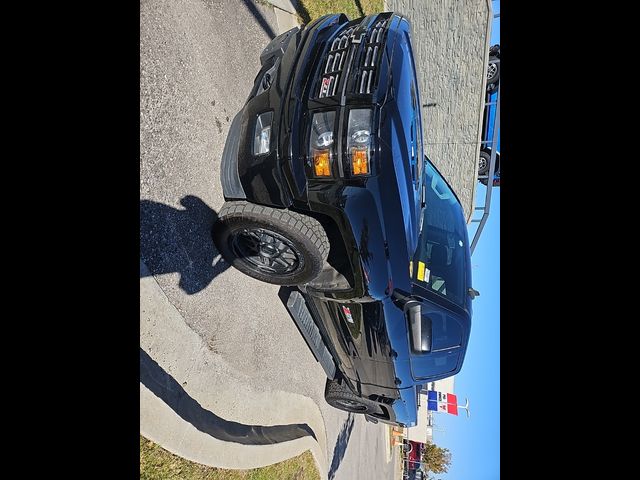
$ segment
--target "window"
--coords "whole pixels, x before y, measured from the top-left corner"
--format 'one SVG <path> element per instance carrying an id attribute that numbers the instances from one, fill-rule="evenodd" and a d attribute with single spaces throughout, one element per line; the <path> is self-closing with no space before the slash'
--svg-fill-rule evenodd
<path id="1" fill-rule="evenodd" d="M 413 261 L 413 277 L 420 285 L 457 304 L 464 307 L 467 293 L 467 270 L 470 260 L 466 223 L 462 209 L 453 192 L 430 162 L 426 164 L 426 207 L 423 214 L 423 224 Z"/>

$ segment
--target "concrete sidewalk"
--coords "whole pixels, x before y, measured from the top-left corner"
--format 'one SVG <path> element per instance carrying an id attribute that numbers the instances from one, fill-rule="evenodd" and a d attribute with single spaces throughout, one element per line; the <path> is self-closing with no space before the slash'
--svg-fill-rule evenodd
<path id="1" fill-rule="evenodd" d="M 141 262 L 140 304 L 141 382 L 140 387 L 140 433 L 172 452 L 189 460 L 216 467 L 249 469 L 276 463 L 310 450 L 316 461 L 322 478 L 327 478 L 326 437 L 322 416 L 316 404 L 308 397 L 286 392 L 257 392 L 250 379 L 228 375 L 232 370 L 223 359 L 208 348 L 197 334 L 190 329 Z"/>
<path id="2" fill-rule="evenodd" d="M 287 0 L 267 0 L 274 8 L 274 12 L 276 16 L 278 31 L 278 35 L 293 28 L 300 25 L 296 11 L 295 4 L 298 2 Z"/>

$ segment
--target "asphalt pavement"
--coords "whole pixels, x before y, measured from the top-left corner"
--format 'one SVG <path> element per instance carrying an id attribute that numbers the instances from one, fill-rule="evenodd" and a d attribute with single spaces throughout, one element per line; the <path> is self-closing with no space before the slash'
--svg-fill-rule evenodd
<path id="1" fill-rule="evenodd" d="M 220 158 L 233 115 L 243 106 L 259 67 L 259 53 L 278 32 L 275 12 L 269 4 L 240 0 L 142 0 L 141 5 L 140 44 L 140 151 L 141 291 L 147 292 L 141 311 L 141 432 L 170 450 L 202 463 L 237 468 L 272 463 L 310 448 L 329 479 L 393 478 L 393 462 L 387 462 L 384 425 L 367 423 L 363 418 L 333 409 L 324 400 L 325 376 L 278 296 L 278 287 L 256 281 L 231 268 L 221 259 L 212 242 L 209 231 L 224 201 L 219 180 Z"/>

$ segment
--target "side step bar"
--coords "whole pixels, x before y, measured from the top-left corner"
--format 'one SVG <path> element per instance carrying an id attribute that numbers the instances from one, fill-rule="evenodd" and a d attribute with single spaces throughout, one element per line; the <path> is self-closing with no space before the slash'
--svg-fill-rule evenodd
<path id="1" fill-rule="evenodd" d="M 303 295 L 298 291 L 293 291 L 290 295 L 287 301 L 287 307 L 290 313 L 303 335 L 309 347 L 313 353 L 317 361 L 320 363 L 329 379 L 334 379 L 335 375 L 335 363 L 330 353 L 326 347 L 323 341 L 319 331 L 307 307 Z"/>

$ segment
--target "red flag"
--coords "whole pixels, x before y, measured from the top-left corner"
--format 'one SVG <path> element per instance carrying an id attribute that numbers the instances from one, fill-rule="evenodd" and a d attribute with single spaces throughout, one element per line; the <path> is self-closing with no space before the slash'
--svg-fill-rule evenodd
<path id="1" fill-rule="evenodd" d="M 457 396 L 454 394 L 449 393 L 447 396 L 447 412 L 449 413 L 457 416 L 458 414 L 457 400 Z"/>
<path id="2" fill-rule="evenodd" d="M 449 393 L 433 392 L 433 397 L 436 398 L 436 394 L 438 399 L 437 404 L 437 411 L 454 415 L 458 415 L 457 397 L 455 394 Z M 435 410 L 435 405 L 430 409 Z M 431 402 L 435 404 L 435 401 Z"/>

